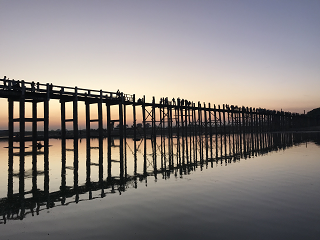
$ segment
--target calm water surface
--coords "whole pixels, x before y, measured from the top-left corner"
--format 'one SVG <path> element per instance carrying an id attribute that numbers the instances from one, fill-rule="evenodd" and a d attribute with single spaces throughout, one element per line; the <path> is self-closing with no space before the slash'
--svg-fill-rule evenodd
<path id="1" fill-rule="evenodd" d="M 144 141 L 137 142 L 136 163 L 134 156 L 134 142 L 128 138 L 125 150 L 124 172 L 120 169 L 118 139 L 114 140 L 112 148 L 112 161 L 108 161 L 108 141 L 104 141 L 99 155 L 99 140 L 91 139 L 89 153 L 85 139 L 80 140 L 78 151 L 72 150 L 74 146 L 73 140 L 66 140 L 66 151 L 63 151 L 61 140 L 51 139 L 48 153 L 49 167 L 46 171 L 46 153 L 40 150 L 36 158 L 36 175 L 34 171 L 34 155 L 26 153 L 23 157 L 25 165 L 24 176 L 19 173 L 21 156 L 18 149 L 14 149 L 13 160 L 12 182 L 8 170 L 8 144 L 5 140 L 0 142 L 1 157 L 0 162 L 0 198 L 1 204 L 0 239 L 320 239 L 320 157 L 319 134 L 278 134 L 253 138 L 247 135 L 243 138 L 226 136 L 214 138 L 208 151 L 200 144 L 196 150 L 192 144 L 192 139 L 186 139 L 179 158 L 177 139 L 173 142 L 172 166 L 170 167 L 170 147 L 164 141 L 162 148 L 166 148 L 161 154 L 161 139 L 157 139 L 156 149 L 153 153 L 151 140 L 146 141 L 146 150 L 144 154 Z M 35 198 L 32 189 L 36 186 L 42 197 Z M 32 151 L 30 146 L 25 151 Z M 11 196 L 14 201 L 7 200 Z M 65 158 L 65 168 L 62 166 Z M 205 138 L 202 143 L 206 146 Z"/>

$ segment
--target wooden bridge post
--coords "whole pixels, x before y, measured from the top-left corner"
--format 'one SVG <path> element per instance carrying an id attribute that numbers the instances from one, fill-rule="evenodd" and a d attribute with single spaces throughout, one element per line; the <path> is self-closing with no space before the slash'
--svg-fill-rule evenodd
<path id="1" fill-rule="evenodd" d="M 152 102 L 152 135 L 151 139 L 153 152 L 153 161 L 154 173 L 156 179 L 157 173 L 157 168 L 156 151 L 156 125 L 155 102 L 155 98 L 153 95 Z"/>
<path id="2" fill-rule="evenodd" d="M 148 174 L 147 173 L 147 164 L 146 147 L 146 122 L 145 105 L 145 95 L 143 96 L 142 109 L 143 125 L 144 142 L 144 163 L 143 167 L 144 171 L 144 175 Z"/>
<path id="3" fill-rule="evenodd" d="M 224 147 L 225 152 L 225 156 L 227 156 L 227 144 L 226 140 L 227 136 L 226 125 L 226 115 L 225 117 L 226 113 L 225 104 L 223 104 L 223 127 L 224 131 L 223 129 L 224 134 L 223 132 L 224 136 L 224 145 L 225 149 Z"/>
<path id="4" fill-rule="evenodd" d="M 193 121 L 191 121 L 191 116 L 193 107 L 193 103 L 190 103 L 188 109 L 188 119 L 189 125 L 188 123 L 189 135 L 189 141 L 190 157 L 190 162 L 192 162 L 192 140 L 193 136 L 192 132 L 193 128 Z"/>
<path id="5" fill-rule="evenodd" d="M 32 195 L 35 199 L 37 196 L 37 188 L 38 190 L 37 183 L 37 102 L 34 98 L 34 100 L 32 100 Z"/>
<path id="6" fill-rule="evenodd" d="M 251 148 L 250 148 L 252 152 L 254 148 L 254 135 L 253 137 L 254 129 L 254 123 L 255 125 L 254 120 L 254 113 L 252 107 L 250 107 L 250 111 L 251 125 L 250 123 L 251 127 Z"/>
<path id="7" fill-rule="evenodd" d="M 14 108 L 13 99 L 9 98 L 8 99 L 8 122 L 9 138 L 9 150 L 11 147 L 11 150 L 13 146 L 13 142 L 14 126 L 13 118 Z"/>
<path id="8" fill-rule="evenodd" d="M 134 148 L 136 148 L 136 142 L 137 138 L 136 133 L 136 105 L 135 94 L 133 94 L 133 101 L 132 105 L 133 109 L 133 124 L 134 140 Z"/>
<path id="9" fill-rule="evenodd" d="M 123 145 L 123 126 L 123 108 L 124 98 L 123 93 L 121 93 L 119 101 L 119 126 L 120 144 L 120 177 L 122 180 L 124 172 L 124 162 Z"/>
<path id="10" fill-rule="evenodd" d="M 276 131 L 276 112 L 274 109 L 271 113 L 270 122 L 272 131 Z"/>
<path id="11" fill-rule="evenodd" d="M 185 128 L 184 128 L 183 109 L 183 105 L 182 103 L 179 110 L 181 115 L 180 121 L 181 123 L 181 137 L 182 153 L 182 160 L 184 164 L 185 158 L 185 143 L 184 134 Z"/>
<path id="12" fill-rule="evenodd" d="M 111 138 L 112 125 L 111 120 L 111 110 L 110 103 L 108 100 L 106 104 L 107 110 L 107 129 L 108 147 L 108 180 L 111 180 L 111 147 L 112 143 Z"/>
<path id="13" fill-rule="evenodd" d="M 169 120 L 170 120 L 168 115 L 169 113 L 168 108 L 165 108 L 164 103 L 164 101 L 160 101 L 162 102 L 161 108 L 162 106 L 163 114 L 163 127 L 165 130 L 166 123 L 167 122 L 167 130 L 169 129 Z M 166 136 L 168 136 L 168 145 L 169 143 L 169 136 L 165 133 L 163 137 L 163 155 L 164 169 L 166 170 L 167 165 L 167 161 L 166 146 Z M 170 160 L 170 156 L 169 159 L 169 168 L 171 165 Z M 165 109 L 167 112 L 167 114 L 165 114 Z M 167 117 L 167 121 L 166 121 L 166 115 Z M 165 132 L 167 132 L 166 130 Z M 168 149 L 169 151 L 169 148 Z"/>
<path id="14" fill-rule="evenodd" d="M 20 203 L 22 204 L 24 200 L 25 196 L 24 197 L 25 187 L 25 137 L 25 89 L 24 82 L 22 82 L 22 93 L 19 100 L 19 112 L 20 142 L 20 147 L 19 172 L 19 193 Z M 21 214 L 20 218 L 23 219 L 24 209 L 25 208 L 21 209 Z"/>
<path id="15" fill-rule="evenodd" d="M 61 139 L 65 139 L 66 137 L 66 125 L 65 108 L 65 101 L 61 96 L 60 100 L 61 114 Z M 64 88 L 61 88 L 60 94 L 62 95 L 64 92 Z"/>
<path id="16" fill-rule="evenodd" d="M 74 91 L 73 108 L 73 129 L 74 139 L 78 139 L 78 96 L 77 87 L 75 87 Z"/>
<path id="17" fill-rule="evenodd" d="M 179 164 L 181 164 L 181 153 L 180 136 L 180 107 L 181 103 L 180 99 L 178 99 L 176 108 L 175 109 L 176 126 L 177 145 L 177 159 L 179 160 Z"/>
<path id="18" fill-rule="evenodd" d="M 193 162 L 195 162 L 195 150 L 196 138 L 195 140 L 196 136 L 196 131 L 195 114 L 195 105 L 193 101 L 191 104 L 192 108 L 191 106 L 191 127 L 190 132 L 191 130 L 192 146 L 192 152 Z M 191 139 L 190 140 L 191 142 Z"/>
<path id="19" fill-rule="evenodd" d="M 215 157 L 217 161 L 218 157 L 218 136 L 217 123 L 217 119 L 216 106 L 214 103 L 214 110 L 213 108 L 214 113 L 214 117 L 215 133 L 215 147 L 216 153 Z"/>
<path id="20" fill-rule="evenodd" d="M 241 116 L 242 122 L 241 129 L 243 134 L 245 134 L 246 130 L 246 110 L 244 106 L 242 106 L 241 109 Z"/>
<path id="21" fill-rule="evenodd" d="M 102 182 L 103 176 L 103 138 L 104 134 L 103 125 L 103 114 L 102 109 L 103 97 L 102 90 L 100 90 L 100 98 L 98 104 L 98 120 L 99 138 L 99 181 Z M 89 139 L 89 147 L 90 145 L 90 137 Z M 90 128 L 89 131 L 90 133 Z"/>
<path id="22" fill-rule="evenodd" d="M 242 155 L 242 145 L 243 139 L 244 125 L 243 110 L 244 110 L 242 106 L 240 109 L 239 107 L 239 142 L 240 152 Z"/>
<path id="23" fill-rule="evenodd" d="M 193 114 L 194 130 L 194 137 L 195 135 L 194 142 L 194 159 L 195 163 L 197 163 L 198 151 L 198 123 L 196 111 L 197 110 L 196 105 L 197 104 L 193 103 Z"/>
<path id="24" fill-rule="evenodd" d="M 155 140 L 154 139 L 156 134 L 156 128 L 155 130 L 156 126 L 155 113 L 155 98 L 153 95 L 152 100 L 152 104 L 151 108 L 152 106 L 151 113 L 151 125 L 152 129 L 151 130 L 151 139 Z"/>
<path id="25" fill-rule="evenodd" d="M 244 133 L 243 140 L 243 153 L 246 160 L 247 157 L 247 148 L 246 141 L 247 137 L 246 133 Z M 246 115 L 247 113 L 247 109 L 245 109 L 246 111 Z"/>
<path id="26" fill-rule="evenodd" d="M 219 120 L 219 132 L 222 136 L 222 124 L 221 109 L 219 104 L 218 106 Z"/>
<path id="27" fill-rule="evenodd" d="M 250 111 L 249 116 L 250 114 L 250 132 L 252 133 L 254 129 L 253 113 L 252 107 L 250 107 Z"/>
<path id="28" fill-rule="evenodd" d="M 202 164 L 203 160 L 203 150 L 202 146 L 203 142 L 203 138 L 202 134 L 203 134 L 202 126 L 203 128 L 202 123 L 202 113 L 201 104 L 202 103 L 198 102 L 198 113 L 199 129 L 199 140 L 200 156 L 200 160 Z"/>
<path id="29" fill-rule="evenodd" d="M 216 106 L 214 103 L 214 110 L 213 108 L 214 114 L 214 118 L 215 132 L 216 136 L 218 134 L 217 127 L 217 117 L 216 110 Z"/>
<path id="30" fill-rule="evenodd" d="M 257 114 L 257 110 L 258 109 L 254 108 L 253 109 L 254 117 L 253 115 L 254 119 L 254 132 L 258 132 L 258 127 Z"/>
<path id="31" fill-rule="evenodd" d="M 269 122 L 270 126 L 270 130 L 273 131 L 275 131 L 275 111 L 273 110 L 274 111 L 270 111 Z M 271 136 L 270 139 L 272 139 Z"/>
<path id="32" fill-rule="evenodd" d="M 223 133 L 222 126 L 223 128 L 222 123 L 221 110 L 220 105 L 218 105 L 219 119 L 219 125 L 220 141 L 220 156 L 222 160 L 223 141 L 223 136 L 222 138 Z"/>
<path id="33" fill-rule="evenodd" d="M 88 99 L 88 98 L 87 98 L 85 102 L 86 112 L 86 140 L 87 142 L 90 141 L 91 130 L 90 123 L 91 122 L 90 119 L 90 103 Z M 86 95 L 88 97 L 88 95 L 90 95 L 90 89 Z"/>
<path id="34" fill-rule="evenodd" d="M 261 132 L 262 130 L 262 117 L 261 110 L 259 107 L 257 110 L 257 115 L 258 129 L 257 127 L 258 132 Z"/>
<path id="35" fill-rule="evenodd" d="M 234 127 L 232 124 L 230 127 L 230 115 L 232 114 L 231 111 L 230 106 L 226 104 L 225 109 L 226 113 L 225 111 L 226 116 L 227 114 L 226 119 L 227 117 L 226 122 L 227 120 L 226 125 L 227 125 L 226 128 L 226 135 L 227 133 L 229 137 L 229 139 L 232 131 L 233 126 Z M 234 107 L 233 104 L 232 107 Z"/>
<path id="36" fill-rule="evenodd" d="M 172 107 L 170 104 L 167 109 L 167 112 L 168 128 L 169 133 L 168 138 L 168 143 L 169 161 L 171 167 L 172 165 L 172 168 L 174 164 L 173 161 L 173 131 L 172 127 L 173 123 L 172 111 Z"/>
<path id="37" fill-rule="evenodd" d="M 269 121 L 269 110 L 265 109 L 264 108 L 264 113 L 265 119 L 264 123 L 265 131 L 270 132 Z"/>
<path id="38" fill-rule="evenodd" d="M 223 124 L 224 134 L 226 135 L 227 134 L 226 127 L 226 115 L 225 117 L 226 113 L 225 104 L 223 104 Z"/>
<path id="39" fill-rule="evenodd" d="M 269 119 L 270 115 L 270 110 L 265 110 L 265 123 L 266 131 L 269 132 L 271 131 L 270 126 L 270 117 Z"/>
<path id="40" fill-rule="evenodd" d="M 49 139 L 48 141 L 49 135 L 49 101 L 51 92 L 51 88 L 47 82 L 46 87 L 47 95 L 44 101 L 44 144 L 45 146 L 48 145 Z"/>
<path id="41" fill-rule="evenodd" d="M 213 148 L 212 145 L 212 137 L 213 133 L 212 128 L 212 110 L 210 102 L 208 105 L 209 111 L 209 126 L 210 142 L 210 157 L 212 162 L 213 157 L 212 148 Z"/>
<path id="42" fill-rule="evenodd" d="M 133 94 L 133 101 L 132 99 L 133 103 L 132 102 L 133 110 L 133 127 L 134 135 L 133 139 L 134 145 L 134 175 L 136 175 L 137 171 L 137 150 L 136 143 L 137 139 L 136 132 L 136 105 L 135 94 Z"/>
<path id="43" fill-rule="evenodd" d="M 208 156 L 208 125 L 207 114 L 207 110 L 205 102 L 204 104 L 203 102 L 204 106 L 204 110 L 205 126 L 205 146 L 206 158 L 206 162 L 207 164 Z"/>
<path id="44" fill-rule="evenodd" d="M 246 131 L 246 110 L 244 106 L 242 106 L 241 111 L 242 126 L 242 132 L 245 133 Z"/>
<path id="45" fill-rule="evenodd" d="M 126 106 L 126 100 L 124 95 L 122 100 L 123 108 L 123 140 L 124 156 L 124 163 L 125 175 L 125 179 L 127 176 L 127 143 L 126 145 L 127 137 L 127 125 Z"/>
<path id="46" fill-rule="evenodd" d="M 242 107 L 239 107 L 238 110 L 238 114 L 237 112 L 238 118 L 238 123 L 239 127 L 238 132 L 241 133 L 243 129 L 243 124 L 242 111 Z"/>
<path id="47" fill-rule="evenodd" d="M 20 139 L 20 148 L 24 147 L 23 148 L 24 150 L 25 138 L 25 95 L 23 91 L 22 93 L 19 100 L 19 115 Z"/>
<path id="48" fill-rule="evenodd" d="M 187 162 L 188 164 L 189 156 L 188 140 L 188 110 L 189 106 L 188 105 L 188 101 L 186 101 L 184 112 L 185 116 L 185 142 L 186 156 Z"/>
<path id="49" fill-rule="evenodd" d="M 260 112 L 261 116 L 261 132 L 264 132 L 266 128 L 265 121 L 265 109 L 261 109 L 261 114 Z"/>
<path id="50" fill-rule="evenodd" d="M 78 160 L 78 95 L 77 87 L 76 86 L 74 90 L 73 103 L 73 142 L 74 160 L 73 165 L 74 169 L 73 174 L 74 172 L 74 189 L 76 193 L 75 201 L 76 203 L 79 201 L 78 186 L 78 169 L 79 165 Z"/>
<path id="51" fill-rule="evenodd" d="M 270 111 L 269 114 L 269 119 L 270 131 L 274 131 L 275 129 L 274 124 L 275 126 L 274 120 L 275 122 L 274 111 Z"/>
<path id="52" fill-rule="evenodd" d="M 162 171 L 164 168 L 164 164 L 163 159 L 164 161 L 164 155 L 163 148 L 165 144 L 163 144 L 164 138 L 163 132 L 164 124 L 164 111 L 162 103 L 160 102 L 159 110 L 160 122 L 160 138 L 161 142 L 160 145 L 161 163 L 161 167 Z"/>
<path id="53" fill-rule="evenodd" d="M 235 108 L 232 104 L 231 109 L 231 121 L 232 131 L 230 128 L 230 133 L 228 134 L 232 133 L 232 141 L 233 155 L 235 155 L 235 140 L 234 136 L 237 124 L 237 120 L 236 115 L 237 113 Z M 230 140 L 230 137 L 229 138 Z"/>

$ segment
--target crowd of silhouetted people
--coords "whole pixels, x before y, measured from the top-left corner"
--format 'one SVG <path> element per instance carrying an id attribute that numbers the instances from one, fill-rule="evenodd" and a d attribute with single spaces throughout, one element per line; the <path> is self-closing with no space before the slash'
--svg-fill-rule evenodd
<path id="1" fill-rule="evenodd" d="M 191 106 L 192 104 L 192 102 L 185 99 L 183 99 L 177 98 L 177 102 L 174 97 L 173 99 L 172 97 L 172 101 L 170 103 L 168 97 L 164 98 L 161 98 L 160 100 L 160 104 L 170 105 L 173 104 L 171 105 L 184 106 Z"/>

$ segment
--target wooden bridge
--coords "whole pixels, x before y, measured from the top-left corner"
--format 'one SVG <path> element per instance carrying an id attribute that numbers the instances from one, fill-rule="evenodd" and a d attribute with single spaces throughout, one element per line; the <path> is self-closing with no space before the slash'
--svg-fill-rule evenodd
<path id="1" fill-rule="evenodd" d="M 0 82 L 0 97 L 8 99 L 8 130 L 9 134 L 8 159 L 8 193 L 7 198 L 0 199 L 0 209 L 4 220 L 10 212 L 18 210 L 21 219 L 25 216 L 25 206 L 29 205 L 32 210 L 36 203 L 40 209 L 44 203 L 48 208 L 59 200 L 64 204 L 65 199 L 75 196 L 77 203 L 80 194 L 101 189 L 103 195 L 104 189 L 111 188 L 113 192 L 115 187 L 123 192 L 128 184 L 136 184 L 137 179 L 144 179 L 148 176 L 162 174 L 163 178 L 177 171 L 186 171 L 209 162 L 230 161 L 279 148 L 288 141 L 290 146 L 292 139 L 281 133 L 268 134 L 271 132 L 277 132 L 299 127 L 311 126 L 320 124 L 320 120 L 306 115 L 280 111 L 224 105 L 220 106 L 190 102 L 184 99 L 175 99 L 161 98 L 158 103 L 153 96 L 152 102 L 146 102 L 145 97 L 137 99 L 134 94 L 125 94 L 121 92 L 111 92 L 39 83 L 13 80 L 4 77 Z M 59 192 L 49 192 L 49 103 L 51 99 L 59 99 L 61 112 L 61 143 L 62 159 L 61 186 Z M 86 172 L 86 184 L 79 186 L 78 179 L 78 151 L 79 147 L 78 110 L 78 102 L 85 102 L 86 142 L 87 153 Z M 99 182 L 91 182 L 91 176 L 90 144 L 92 122 L 98 122 L 99 154 Z M 74 183 L 72 187 L 66 185 L 66 154 L 67 150 L 73 151 L 73 173 Z M 25 155 L 32 155 L 32 191 L 25 191 Z M 41 155 L 44 159 L 44 189 L 39 192 L 37 185 L 37 158 Z M 128 137 L 133 138 L 134 146 L 131 150 L 133 154 L 134 171 L 131 175 L 127 173 L 127 158 L 128 152 L 127 141 Z M 14 193 L 13 186 L 13 164 L 15 156 L 19 158 L 19 194 Z M 73 126 L 73 149 L 66 149 L 67 132 L 66 122 L 71 122 Z M 107 158 L 107 180 L 104 179 L 103 150 L 103 140 L 106 136 L 108 141 Z M 119 159 L 112 159 L 113 138 L 120 142 L 116 147 L 119 152 Z M 127 128 L 127 119 L 128 106 L 132 106 L 132 128 Z M 66 102 L 72 102 L 72 118 L 66 119 Z M 137 169 L 138 159 L 137 155 L 140 150 L 142 155 L 143 172 L 139 173 Z M 113 176 L 111 168 L 114 162 L 119 163 L 120 176 Z M 97 104 L 98 114 L 97 120 L 91 118 L 91 104 Z M 26 118 L 26 102 L 32 102 L 32 118 Z M 27 122 L 32 123 L 32 138 L 27 138 L 26 133 L 26 126 Z M 38 136 L 38 122 L 44 122 L 43 136 Z M 19 117 L 14 119 L 14 102 L 18 102 L 19 110 Z M 137 114 L 138 107 L 142 112 L 142 124 L 137 124 Z M 43 104 L 43 118 L 38 118 L 38 104 Z M 27 153 L 25 147 L 26 141 L 32 141 L 32 151 Z M 40 139 L 44 141 L 42 153 L 37 150 L 37 143 Z M 19 137 L 14 131 L 14 122 L 19 122 Z M 117 116 L 111 114 L 111 106 L 118 107 Z M 19 142 L 18 152 L 14 152 L 14 140 Z M 147 141 L 151 142 L 152 153 L 148 153 Z M 106 117 L 107 130 L 102 129 Z M 114 123 L 119 125 L 118 131 L 113 129 Z M 106 116 L 103 115 L 102 107 L 106 107 Z M 25 194 L 32 194 L 32 198 L 26 199 Z M 152 155 L 152 160 L 147 158 Z M 143 149 L 139 149 L 142 143 Z M 159 155 L 161 160 L 159 164 Z"/>
<path id="2" fill-rule="evenodd" d="M 85 102 L 86 138 L 88 142 L 91 136 L 90 126 L 92 122 L 98 122 L 98 138 L 101 145 L 104 137 L 108 138 L 108 158 L 111 159 L 112 136 L 116 133 L 120 141 L 119 145 L 120 165 L 123 170 L 124 148 L 124 141 L 128 136 L 129 131 L 134 140 L 143 139 L 145 149 L 147 139 L 151 139 L 155 149 L 156 137 L 160 135 L 162 140 L 167 136 L 169 143 L 169 149 L 173 149 L 172 139 L 175 137 L 179 141 L 187 137 L 193 137 L 203 135 L 212 137 L 213 135 L 224 134 L 246 133 L 280 131 L 287 130 L 293 128 L 320 124 L 319 119 L 311 118 L 306 115 L 258 108 L 231 106 L 223 104 L 223 107 L 198 102 L 197 104 L 184 99 L 175 99 L 161 98 L 157 104 L 154 96 L 151 102 L 146 102 L 145 96 L 137 100 L 134 94 L 125 94 L 121 92 L 111 92 L 73 87 L 59 86 L 47 83 L 31 82 L 9 79 L 5 76 L 0 82 L 0 98 L 8 98 L 8 122 L 9 148 L 13 148 L 13 142 L 17 140 L 20 144 L 20 152 L 24 152 L 25 141 L 32 141 L 32 145 L 36 147 L 38 141 L 43 139 L 45 147 L 49 143 L 49 99 L 56 99 L 60 101 L 61 111 L 61 138 L 64 142 L 66 138 L 66 122 L 72 122 L 73 128 L 74 148 L 77 148 L 79 135 L 78 122 L 78 102 Z M 93 103 L 98 105 L 98 119 L 91 119 L 90 107 Z M 127 128 L 127 106 L 132 106 L 132 128 Z M 32 118 L 26 118 L 25 102 L 32 102 Z M 66 102 L 72 102 L 72 118 L 66 119 Z M 26 138 L 26 122 L 32 122 L 32 137 Z M 138 106 L 142 111 L 142 126 L 138 126 L 136 114 Z M 44 122 L 44 136 L 38 136 L 38 122 Z M 19 102 L 19 117 L 14 119 L 14 102 Z M 102 109 L 104 105 L 106 109 L 107 130 L 103 129 L 104 117 Z M 38 118 L 38 104 L 43 103 L 43 118 Z M 118 116 L 111 115 L 111 108 L 113 105 L 118 106 Z M 19 122 L 19 133 L 14 136 L 14 122 Z M 119 126 L 118 131 L 113 131 L 113 127 L 116 122 Z M 187 145 L 183 145 L 183 149 L 187 148 Z M 134 150 L 137 147 L 135 141 Z"/>
<path id="3" fill-rule="evenodd" d="M 111 137 L 114 124 L 118 123 L 119 127 L 118 136 L 122 139 L 127 136 L 127 113 L 126 106 L 132 106 L 133 112 L 133 126 L 131 130 L 134 139 L 142 137 L 147 139 L 147 135 L 154 137 L 162 133 L 171 136 L 174 134 L 178 137 L 193 134 L 210 134 L 227 133 L 232 131 L 243 132 L 281 131 L 299 127 L 311 126 L 320 124 L 319 119 L 314 118 L 301 114 L 257 108 L 241 107 L 224 104 L 222 107 L 198 102 L 197 104 L 183 99 L 175 99 L 161 98 L 158 104 L 153 96 L 152 102 L 147 103 L 144 96 L 137 100 L 134 94 L 125 94 L 121 92 L 111 92 L 73 87 L 58 86 L 47 83 L 45 84 L 15 80 L 11 80 L 5 77 L 0 82 L 0 98 L 8 98 L 8 121 L 9 139 L 11 143 L 14 139 L 14 122 L 19 122 L 19 137 L 15 137 L 22 143 L 25 139 L 25 128 L 26 122 L 32 122 L 32 141 L 45 140 L 49 138 L 49 103 L 50 99 L 59 99 L 61 107 L 61 139 L 66 138 L 66 122 L 72 122 L 73 126 L 73 138 L 79 138 L 78 119 L 78 102 L 84 102 L 86 115 L 86 137 L 90 139 L 90 123 L 97 122 L 98 126 L 99 138 L 107 137 Z M 141 107 L 142 113 L 142 126 L 140 134 L 137 135 L 137 120 L 136 115 L 137 107 Z M 98 104 L 98 119 L 90 119 L 90 105 Z M 32 118 L 25 118 L 25 102 L 32 102 Z M 74 113 L 72 118 L 66 120 L 66 102 L 72 102 L 73 106 L 71 110 Z M 38 122 L 44 122 L 44 134 L 43 138 L 39 138 L 37 132 Z M 19 102 L 19 118 L 13 118 L 13 110 L 14 102 Z M 107 130 L 104 134 L 103 127 L 104 117 L 102 111 L 103 106 L 106 106 L 107 114 L 106 118 L 107 124 Z M 119 110 L 116 118 L 112 119 L 110 108 L 113 105 L 117 105 Z M 43 102 L 43 118 L 38 118 L 38 112 L 37 105 Z"/>

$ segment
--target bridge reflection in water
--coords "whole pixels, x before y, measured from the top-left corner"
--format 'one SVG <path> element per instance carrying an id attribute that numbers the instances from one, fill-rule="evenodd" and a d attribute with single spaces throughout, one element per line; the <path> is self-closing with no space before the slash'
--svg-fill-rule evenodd
<path id="1" fill-rule="evenodd" d="M 98 146 L 91 146 L 96 140 L 92 139 L 88 141 L 84 139 L 86 147 L 85 168 L 85 182 L 79 181 L 79 143 L 80 139 L 66 140 L 49 140 L 57 143 L 61 142 L 61 173 L 59 190 L 50 191 L 49 142 L 42 146 L 32 145 L 31 151 L 23 147 L 8 147 L 8 183 L 7 196 L 0 199 L 1 224 L 6 223 L 10 220 L 23 219 L 28 216 L 38 215 L 41 211 L 55 207 L 104 197 L 108 194 L 125 192 L 129 188 L 137 188 L 139 182 L 146 185 L 152 175 L 155 180 L 159 177 L 163 179 L 169 179 L 172 175 L 177 178 L 196 170 L 223 165 L 227 165 L 245 159 L 290 147 L 297 144 L 309 141 L 312 136 L 308 134 L 278 133 L 249 133 L 251 134 L 204 135 L 200 136 L 196 135 L 185 137 L 169 137 L 164 135 L 150 139 L 144 138 L 138 141 L 130 139 L 125 139 L 124 144 L 117 144 L 120 140 L 116 138 L 102 139 L 98 139 Z M 32 159 L 32 169 L 26 171 L 25 160 L 30 155 Z M 73 170 L 73 185 L 67 185 L 67 177 L 71 175 L 68 169 Z M 32 179 L 31 190 L 26 189 L 26 182 L 28 178 Z M 19 178 L 18 190 L 14 186 L 14 176 Z M 19 162 L 19 170 L 14 173 L 14 164 Z M 92 169 L 98 167 L 98 177 L 92 173 Z M 107 157 L 104 157 L 103 151 L 105 147 L 104 142 L 107 146 Z M 39 181 L 43 178 L 43 189 L 39 189 Z M 39 165 L 43 158 L 43 170 L 38 169 Z M 70 160 L 74 162 L 71 167 L 66 165 Z M 92 157 L 92 151 L 99 152 Z M 319 133 L 314 141 L 319 141 Z M 69 147 L 71 140 L 73 147 Z M 98 162 L 94 161 L 97 155 Z M 24 146 L 27 144 L 19 144 Z M 99 179 L 97 181 L 91 179 Z"/>

